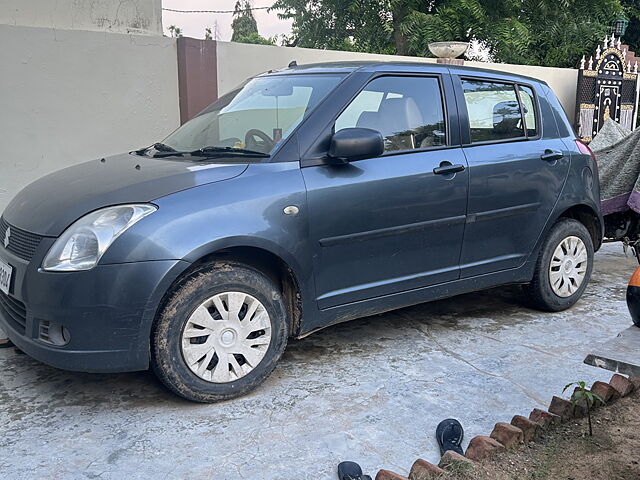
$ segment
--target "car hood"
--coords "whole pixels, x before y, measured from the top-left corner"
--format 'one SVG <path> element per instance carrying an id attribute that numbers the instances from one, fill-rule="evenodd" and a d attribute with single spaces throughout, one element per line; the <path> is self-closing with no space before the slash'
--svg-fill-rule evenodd
<path id="1" fill-rule="evenodd" d="M 247 167 L 246 159 L 235 157 L 212 158 L 196 162 L 183 159 L 159 159 L 131 154 L 123 154 L 78 164 L 45 176 L 32 183 L 18 193 L 5 209 L 3 217 L 9 224 L 21 229 L 44 236 L 58 236 L 73 222 L 87 213 L 103 207 L 117 204 L 149 202 L 166 195 L 200 185 L 229 179 L 240 175 Z"/>

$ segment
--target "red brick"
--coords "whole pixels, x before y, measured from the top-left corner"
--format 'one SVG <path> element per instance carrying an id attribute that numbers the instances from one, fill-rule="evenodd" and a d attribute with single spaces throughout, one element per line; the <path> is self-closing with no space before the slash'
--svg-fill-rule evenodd
<path id="1" fill-rule="evenodd" d="M 407 478 L 403 476 L 387 470 L 380 470 L 377 474 L 375 478 L 375 480 L 408 480 Z"/>
<path id="2" fill-rule="evenodd" d="M 574 405 L 570 402 L 566 400 L 556 396 L 554 396 L 549 407 L 548 411 L 557 415 L 562 418 L 562 421 L 573 418 L 575 411 Z"/>
<path id="3" fill-rule="evenodd" d="M 590 390 L 592 394 L 593 393 L 599 395 L 603 399 L 604 403 L 609 403 L 616 394 L 619 396 L 613 387 L 607 383 L 599 381 L 595 381 Z M 595 405 L 597 406 L 601 403 L 596 400 Z"/>
<path id="4" fill-rule="evenodd" d="M 634 386 L 632 382 L 627 378 L 619 374 L 614 374 L 609 382 L 610 385 L 623 397 L 629 395 L 634 390 Z"/>
<path id="5" fill-rule="evenodd" d="M 505 451 L 505 446 L 492 438 L 487 436 L 477 436 L 472 438 L 466 451 L 465 456 L 471 460 L 478 461 L 488 458 L 500 452 Z"/>
<path id="6" fill-rule="evenodd" d="M 523 431 L 523 438 L 526 443 L 534 439 L 537 435 L 539 431 L 540 427 L 537 423 L 523 416 L 519 415 L 515 415 L 511 420 L 511 424 Z"/>
<path id="7" fill-rule="evenodd" d="M 463 463 L 473 465 L 472 461 L 464 456 L 452 450 L 447 450 L 442 456 L 438 466 L 442 468 L 446 468 L 448 466 L 452 464 L 459 463 Z"/>
<path id="8" fill-rule="evenodd" d="M 561 418 L 557 415 L 541 409 L 536 408 L 529 414 L 529 419 L 537 423 L 541 428 L 545 429 L 552 425 L 556 425 L 561 423 Z"/>
<path id="9" fill-rule="evenodd" d="M 520 445 L 523 441 L 524 436 L 522 430 L 510 424 L 503 422 L 498 422 L 489 436 L 498 441 L 508 449 L 515 448 Z"/>
<path id="10" fill-rule="evenodd" d="M 629 380 L 634 386 L 634 390 L 640 390 L 640 377 L 634 377 L 630 376 L 629 379 Z"/>
<path id="11" fill-rule="evenodd" d="M 421 459 L 417 459 L 412 466 L 410 472 L 409 476 L 409 480 L 426 480 L 432 478 L 436 478 L 445 473 L 445 471 L 439 467 L 426 461 Z"/>

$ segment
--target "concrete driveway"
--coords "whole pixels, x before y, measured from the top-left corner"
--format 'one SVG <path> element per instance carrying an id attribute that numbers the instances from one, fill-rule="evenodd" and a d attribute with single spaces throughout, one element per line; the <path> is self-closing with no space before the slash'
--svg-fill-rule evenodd
<path id="1" fill-rule="evenodd" d="M 0 351 L 0 476 L 7 478 L 206 478 L 219 480 L 334 479 L 336 463 L 348 459 L 359 461 L 372 476 L 381 467 L 405 473 L 418 456 L 437 463 L 439 456 L 433 430 L 439 421 L 450 416 L 460 419 L 467 431 L 465 443 L 476 434 L 488 434 L 496 421 L 509 421 L 514 414 L 527 415 L 534 406 L 544 408 L 567 382 L 608 380 L 611 373 L 581 364 L 592 343 L 612 337 L 630 324 L 625 302 L 626 283 L 636 264 L 634 257 L 625 258 L 620 245 L 607 245 L 597 254 L 594 275 L 584 298 L 570 311 L 546 315 L 521 306 L 517 287 L 507 287 L 422 305 L 329 328 L 306 339 L 292 342 L 280 366 L 261 389 L 244 398 L 215 405 L 190 404 L 166 392 L 150 373 L 96 375 L 62 372 L 7 349 Z"/>

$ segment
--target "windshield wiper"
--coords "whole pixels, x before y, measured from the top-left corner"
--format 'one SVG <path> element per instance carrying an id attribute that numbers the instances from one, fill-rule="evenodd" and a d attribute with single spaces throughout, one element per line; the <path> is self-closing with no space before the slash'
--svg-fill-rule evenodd
<path id="1" fill-rule="evenodd" d="M 168 145 L 161 143 L 157 142 L 147 147 L 142 148 L 134 151 L 135 154 L 140 155 L 144 155 L 149 149 L 154 148 L 161 152 L 178 152 L 174 148 Z"/>
<path id="2" fill-rule="evenodd" d="M 169 151 L 162 151 L 152 156 L 155 158 L 162 158 L 174 156 L 181 156 L 188 155 L 190 156 L 210 158 L 231 155 L 239 155 L 249 157 L 258 157 L 265 158 L 270 157 L 270 155 L 262 152 L 246 149 L 231 147 L 221 147 L 210 146 L 191 151 L 179 151 L 175 150 Z"/>
<path id="3" fill-rule="evenodd" d="M 207 146 L 192 152 L 191 153 L 195 155 L 201 154 L 205 156 L 212 153 L 232 153 L 250 156 L 262 157 L 265 158 L 270 157 L 270 155 L 266 153 L 254 150 L 232 147 Z"/>

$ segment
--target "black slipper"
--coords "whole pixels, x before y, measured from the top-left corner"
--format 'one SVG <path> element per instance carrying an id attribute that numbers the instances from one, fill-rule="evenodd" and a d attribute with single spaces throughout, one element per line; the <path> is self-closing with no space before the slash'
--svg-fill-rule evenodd
<path id="1" fill-rule="evenodd" d="M 441 455 L 447 451 L 452 450 L 462 455 L 463 453 L 461 446 L 464 436 L 463 428 L 459 421 L 452 419 L 443 420 L 437 427 L 436 432 L 437 441 L 440 447 Z"/>
<path id="2" fill-rule="evenodd" d="M 355 462 L 346 461 L 342 462 L 338 465 L 338 478 L 341 480 L 371 480 L 371 477 L 367 475 L 363 475 L 361 467 Z"/>
<path id="3" fill-rule="evenodd" d="M 14 345 L 9 338 L 1 338 L 0 341 L 0 348 L 9 348 L 14 346 Z"/>

